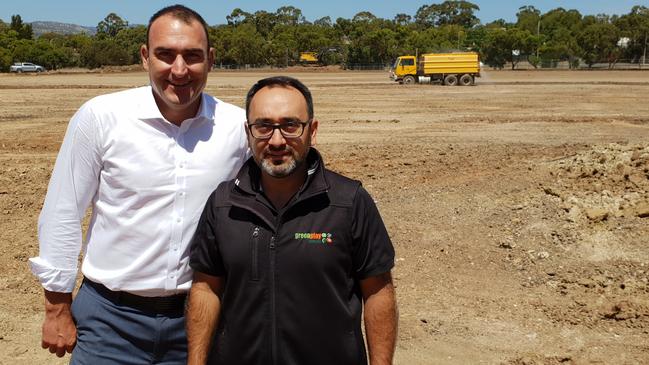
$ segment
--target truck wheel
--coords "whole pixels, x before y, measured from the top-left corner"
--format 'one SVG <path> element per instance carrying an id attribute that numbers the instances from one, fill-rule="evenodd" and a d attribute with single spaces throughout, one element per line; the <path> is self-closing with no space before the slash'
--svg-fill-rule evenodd
<path id="1" fill-rule="evenodd" d="M 40 69 L 40 68 L 35 71 L 38 73 L 44 72 L 43 71 L 43 69 Z"/>
<path id="2" fill-rule="evenodd" d="M 450 86 L 454 86 L 458 85 L 458 80 L 457 76 L 453 74 L 448 74 L 450 75 L 446 75 L 444 79 L 444 85 Z"/>
<path id="3" fill-rule="evenodd" d="M 468 74 L 465 74 L 460 77 L 459 82 L 461 86 L 470 86 L 473 84 L 473 80 L 474 81 L 472 76 Z"/>
<path id="4" fill-rule="evenodd" d="M 23 73 L 23 70 L 22 69 L 18 69 L 17 73 L 18 72 L 19 73 Z"/>
<path id="5" fill-rule="evenodd" d="M 403 78 L 403 83 L 406 84 L 414 84 L 415 82 L 415 78 L 413 76 L 409 75 L 408 75 Z"/>

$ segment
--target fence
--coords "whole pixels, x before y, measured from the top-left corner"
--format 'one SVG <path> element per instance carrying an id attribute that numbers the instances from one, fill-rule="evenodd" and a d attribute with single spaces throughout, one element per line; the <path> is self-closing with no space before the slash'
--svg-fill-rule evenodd
<path id="1" fill-rule="evenodd" d="M 341 66 L 341 68 L 349 70 L 387 70 L 392 66 L 389 64 L 363 64 L 349 63 L 351 64 L 346 64 Z"/>
<path id="2" fill-rule="evenodd" d="M 615 70 L 649 70 L 649 63 L 643 63 L 636 60 L 620 59 L 615 62 L 610 63 L 606 61 L 597 62 L 589 66 L 581 60 L 577 59 L 573 60 L 573 67 L 571 67 L 571 63 L 569 60 L 553 59 L 542 59 L 536 67 L 535 67 L 527 61 L 519 61 L 514 69 L 519 70 L 548 69 L 556 69 L 561 70 L 576 69 L 585 70 L 583 69 L 604 70 L 612 69 Z M 503 68 L 511 69 L 511 63 L 507 63 Z M 489 67 L 485 65 L 484 67 Z"/>
<path id="3" fill-rule="evenodd" d="M 268 68 L 275 69 L 282 69 L 286 67 L 281 67 L 265 65 L 257 65 L 247 64 L 243 65 L 235 64 L 216 64 L 212 66 L 214 70 L 243 70 L 264 69 Z M 357 71 L 370 70 L 377 70 L 384 71 L 389 69 L 391 65 L 389 64 L 355 64 L 350 64 L 330 65 L 333 66 L 338 66 L 344 70 L 353 70 Z"/>
<path id="4" fill-rule="evenodd" d="M 649 63 L 634 62 L 631 60 L 619 60 L 611 64 L 607 61 L 594 63 L 590 67 L 581 61 L 577 62 L 573 62 L 573 67 L 570 67 L 570 61 L 566 60 L 552 59 L 543 60 L 535 67 L 527 61 L 519 61 L 514 68 L 516 70 L 529 70 L 542 69 L 546 70 L 550 69 L 561 70 L 577 69 L 584 70 L 590 69 L 595 70 L 605 70 L 609 69 L 618 70 L 649 70 Z M 331 65 L 338 66 L 343 70 L 360 71 L 368 71 L 372 70 L 383 71 L 387 71 L 392 66 L 389 64 L 353 64 Z M 216 70 L 245 70 L 268 69 L 283 69 L 286 67 L 281 67 L 265 65 L 255 65 L 247 64 L 243 65 L 233 64 L 219 64 L 212 67 Z M 511 63 L 506 63 L 503 68 L 508 70 L 512 69 Z M 493 69 L 486 64 L 481 67 L 486 70 Z"/>

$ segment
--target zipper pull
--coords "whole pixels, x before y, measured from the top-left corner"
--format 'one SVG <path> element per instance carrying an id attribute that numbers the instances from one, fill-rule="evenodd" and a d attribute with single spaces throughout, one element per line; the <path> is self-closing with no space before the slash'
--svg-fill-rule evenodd
<path id="1" fill-rule="evenodd" d="M 269 246 L 271 250 L 275 249 L 275 236 L 272 236 L 270 241 L 270 245 Z"/>
<path id="2" fill-rule="evenodd" d="M 259 233 L 259 227 L 255 227 L 253 232 L 252 235 L 254 237 L 258 237 Z"/>

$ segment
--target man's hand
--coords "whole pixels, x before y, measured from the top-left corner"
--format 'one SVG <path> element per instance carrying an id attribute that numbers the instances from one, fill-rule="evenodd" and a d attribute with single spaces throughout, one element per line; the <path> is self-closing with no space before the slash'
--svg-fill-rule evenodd
<path id="1" fill-rule="evenodd" d="M 360 286 L 364 301 L 364 318 L 370 361 L 370 365 L 387 365 L 392 364 L 396 343 L 398 316 L 395 293 L 390 272 L 360 280 Z"/>
<path id="2" fill-rule="evenodd" d="M 76 344 L 76 326 L 72 317 L 71 310 L 72 297 L 71 293 L 58 293 L 45 290 L 45 317 L 42 329 L 42 347 L 49 350 L 51 353 L 55 353 L 59 357 L 63 357 L 66 353 L 71 353 Z"/>

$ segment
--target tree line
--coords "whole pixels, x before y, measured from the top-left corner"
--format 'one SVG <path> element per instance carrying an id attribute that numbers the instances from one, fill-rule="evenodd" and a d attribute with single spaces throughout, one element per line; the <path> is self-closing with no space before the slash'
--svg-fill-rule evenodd
<path id="1" fill-rule="evenodd" d="M 210 37 L 215 48 L 217 65 L 286 67 L 298 63 L 300 51 L 316 51 L 322 64 L 338 64 L 348 67 L 358 64 L 387 65 L 400 55 L 420 53 L 473 50 L 479 53 L 484 64 L 500 69 L 509 63 L 514 69 L 520 61 L 526 61 L 535 67 L 551 67 L 558 61 L 569 61 L 570 67 L 589 66 L 599 62 L 607 62 L 610 66 L 621 59 L 634 63 L 645 62 L 649 32 L 649 7 L 633 6 L 627 15 L 582 15 L 579 11 L 557 8 L 543 13 L 532 5 L 520 7 L 514 23 L 500 19 L 483 25 L 475 14 L 479 7 L 468 1 L 445 1 L 422 6 L 412 15 L 401 13 L 390 19 L 380 18 L 367 11 L 360 12 L 350 19 L 324 17 L 311 22 L 306 20 L 299 8 L 284 5 L 273 12 L 261 10 L 251 13 L 236 7 L 226 18 L 227 23 L 209 27 Z M 146 29 L 143 25 L 130 26 L 128 22 L 113 12 L 97 24 L 97 33 L 92 36 L 86 34 L 66 35 L 47 33 L 35 38 L 31 26 L 22 22 L 20 15 L 13 15 L 10 23 L 0 22 L 0 71 L 7 71 L 11 63 L 27 61 L 40 64 L 49 69 L 68 67 L 95 68 L 108 65 L 126 65 L 139 63 L 139 46 L 145 42 Z"/>

